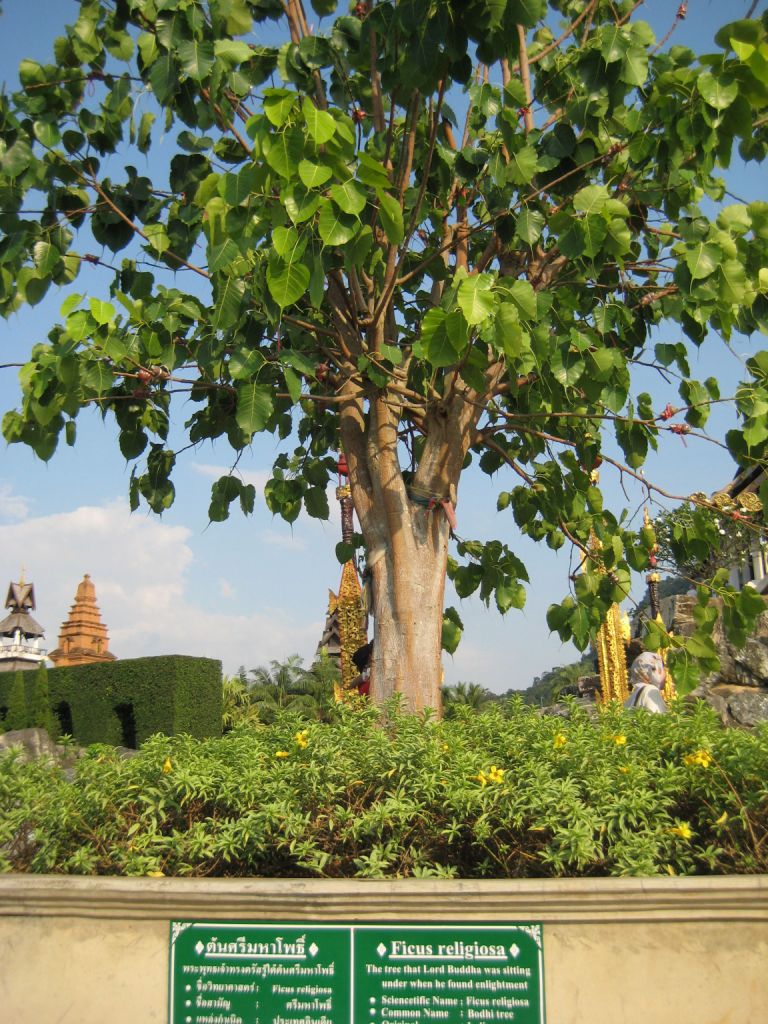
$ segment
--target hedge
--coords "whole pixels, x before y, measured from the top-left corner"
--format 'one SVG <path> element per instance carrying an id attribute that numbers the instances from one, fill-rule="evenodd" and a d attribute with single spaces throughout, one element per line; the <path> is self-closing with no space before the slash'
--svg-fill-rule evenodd
<path id="1" fill-rule="evenodd" d="M 39 762 L 24 765 L 12 754 L 0 759 L 0 870 L 117 875 L 492 878 L 541 876 L 734 874 L 768 871 L 768 727 L 749 732 L 723 729 L 710 707 L 675 703 L 667 716 L 611 708 L 594 719 L 574 708 L 570 722 L 541 714 L 516 700 L 505 712 L 497 707 L 478 715 L 462 708 L 453 720 L 438 722 L 401 714 L 396 706 L 341 709 L 336 723 L 307 723 L 286 712 L 273 724 L 238 728 L 219 740 L 196 740 L 188 736 L 153 736 L 132 759 L 124 759 L 106 745 L 92 747 L 78 763 L 71 783 L 56 766 Z"/>
<path id="2" fill-rule="evenodd" d="M 221 735 L 222 698 L 221 663 L 211 659 L 172 655 L 49 669 L 47 674 L 49 701 L 61 733 L 71 734 L 80 744 L 86 745 L 99 742 L 135 747 L 155 733 L 185 733 L 201 739 Z M 0 709 L 10 709 L 15 676 L 23 676 L 27 710 L 34 707 L 35 671 L 21 673 L 0 673 Z M 6 715 L 5 728 L 11 727 Z M 14 706 L 19 703 L 17 693 Z"/>

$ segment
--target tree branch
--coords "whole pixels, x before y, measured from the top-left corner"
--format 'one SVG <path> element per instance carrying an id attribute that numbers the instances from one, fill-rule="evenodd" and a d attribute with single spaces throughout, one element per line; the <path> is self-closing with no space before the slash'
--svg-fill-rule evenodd
<path id="1" fill-rule="evenodd" d="M 531 109 L 532 97 L 531 83 L 529 63 L 526 42 L 526 32 L 524 26 L 517 24 L 516 26 L 519 44 L 519 64 L 521 79 L 525 93 L 526 99 L 526 104 L 524 110 L 524 123 L 526 136 L 534 127 L 533 113 Z"/>

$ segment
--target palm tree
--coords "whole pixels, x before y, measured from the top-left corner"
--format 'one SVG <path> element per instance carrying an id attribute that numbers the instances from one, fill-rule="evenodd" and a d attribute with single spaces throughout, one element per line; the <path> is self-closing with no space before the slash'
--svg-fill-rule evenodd
<path id="1" fill-rule="evenodd" d="M 223 733 L 228 732 L 236 726 L 245 724 L 254 725 L 259 723 L 259 715 L 257 707 L 252 703 L 251 696 L 247 687 L 241 676 L 237 675 L 232 677 L 224 677 L 222 681 L 222 694 L 223 698 L 222 717 Z"/>
<path id="2" fill-rule="evenodd" d="M 332 666 L 327 666 L 322 659 L 310 669 L 303 668 L 303 660 L 298 654 L 293 654 L 283 661 L 273 660 L 267 665 L 251 670 L 252 679 L 249 685 L 249 691 L 252 703 L 258 707 L 262 721 L 268 722 L 273 720 L 278 711 L 289 708 L 306 718 L 315 719 L 326 717 L 333 694 Z"/>
<path id="3" fill-rule="evenodd" d="M 476 712 L 481 711 L 486 704 L 493 699 L 490 692 L 479 684 L 460 682 L 454 686 L 448 686 L 443 689 L 445 716 L 450 719 L 455 713 L 455 709 L 459 706 L 465 706 Z"/>

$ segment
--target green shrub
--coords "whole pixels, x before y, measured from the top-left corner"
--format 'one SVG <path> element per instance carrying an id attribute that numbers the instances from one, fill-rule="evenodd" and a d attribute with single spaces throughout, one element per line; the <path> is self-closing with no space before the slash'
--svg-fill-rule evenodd
<path id="1" fill-rule="evenodd" d="M 222 708 L 221 663 L 212 659 L 173 655 L 56 668 L 47 672 L 50 705 L 58 719 L 58 731 L 71 734 L 82 744 L 101 742 L 134 747 L 155 733 L 189 733 L 199 738 L 221 735 Z M 7 728 L 19 728 L 10 724 L 14 684 L 0 673 L 0 705 L 8 703 Z M 28 671 L 22 684 L 25 709 L 34 703 L 34 674 Z"/>
<path id="2" fill-rule="evenodd" d="M 8 730 L 21 730 L 29 727 L 29 714 L 26 693 L 24 674 L 20 669 L 13 673 L 7 693 L 8 708 L 5 723 Z"/>
<path id="3" fill-rule="evenodd" d="M 71 784 L 54 766 L 21 765 L 12 754 L 0 761 L 0 861 L 5 870 L 65 873 L 333 877 L 501 877 L 747 873 L 768 871 L 768 727 L 750 733 L 722 728 L 708 706 L 676 704 L 667 716 L 608 709 L 594 721 L 574 707 L 570 721 L 540 715 L 517 701 L 504 713 L 496 707 L 483 714 L 459 711 L 451 721 L 437 722 L 405 715 L 391 705 L 383 718 L 377 708 L 342 709 L 338 723 L 307 723 L 285 713 L 273 725 L 237 728 L 218 741 L 154 735 L 131 760 L 120 759 L 112 748 L 94 745 L 79 763 Z"/>
<path id="4" fill-rule="evenodd" d="M 32 725 L 38 728 L 44 728 L 52 738 L 56 737 L 58 731 L 55 727 L 54 718 L 50 705 L 47 666 L 41 662 L 34 674 Z"/>

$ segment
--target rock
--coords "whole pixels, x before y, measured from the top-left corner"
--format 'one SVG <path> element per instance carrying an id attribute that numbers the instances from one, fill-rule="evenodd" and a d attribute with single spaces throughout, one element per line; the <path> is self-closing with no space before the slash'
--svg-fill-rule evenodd
<path id="1" fill-rule="evenodd" d="M 38 758 L 45 757 L 56 759 L 57 746 L 45 729 L 37 728 L 30 728 L 19 730 L 12 730 L 0 735 L 0 752 L 19 746 L 22 750 L 21 758 L 25 763 Z"/>
<path id="2" fill-rule="evenodd" d="M 559 703 L 537 709 L 538 713 L 543 716 L 552 716 L 570 720 L 573 710 L 584 710 L 590 718 L 597 718 L 597 707 L 595 703 L 592 699 L 584 698 L 571 698 L 567 702 Z"/>
<path id="3" fill-rule="evenodd" d="M 20 757 L 23 763 L 42 758 L 48 758 L 65 767 L 70 767 L 82 753 L 78 748 L 74 749 L 57 744 L 51 739 L 47 731 L 41 728 L 30 728 L 21 730 L 12 730 L 0 735 L 0 757 L 5 752 L 15 748 L 22 748 Z"/>
<path id="4" fill-rule="evenodd" d="M 730 684 L 722 684 L 714 687 L 703 685 L 699 686 L 687 696 L 686 701 L 704 700 L 716 711 L 724 726 L 750 728 L 768 720 L 768 689 Z"/>
<path id="5" fill-rule="evenodd" d="M 744 687 L 742 692 L 728 699 L 728 707 L 731 715 L 740 726 L 753 727 L 768 720 L 768 690 L 758 690 Z"/>
<path id="6" fill-rule="evenodd" d="M 743 648 L 738 647 L 726 639 L 721 618 L 717 620 L 713 628 L 712 637 L 719 654 L 721 665 L 718 671 L 709 675 L 702 683 L 708 687 L 725 684 L 768 688 L 768 610 L 758 618 L 754 633 L 748 638 Z M 696 598 L 687 596 L 675 596 L 661 602 L 662 617 L 668 629 L 679 636 L 690 636 L 694 630 L 693 611 L 697 603 Z M 714 606 L 718 606 L 720 602 L 713 601 Z"/>
<path id="7" fill-rule="evenodd" d="M 595 701 L 601 692 L 601 682 L 599 674 L 586 675 L 578 678 L 577 683 L 578 691 L 580 696 Z"/>

